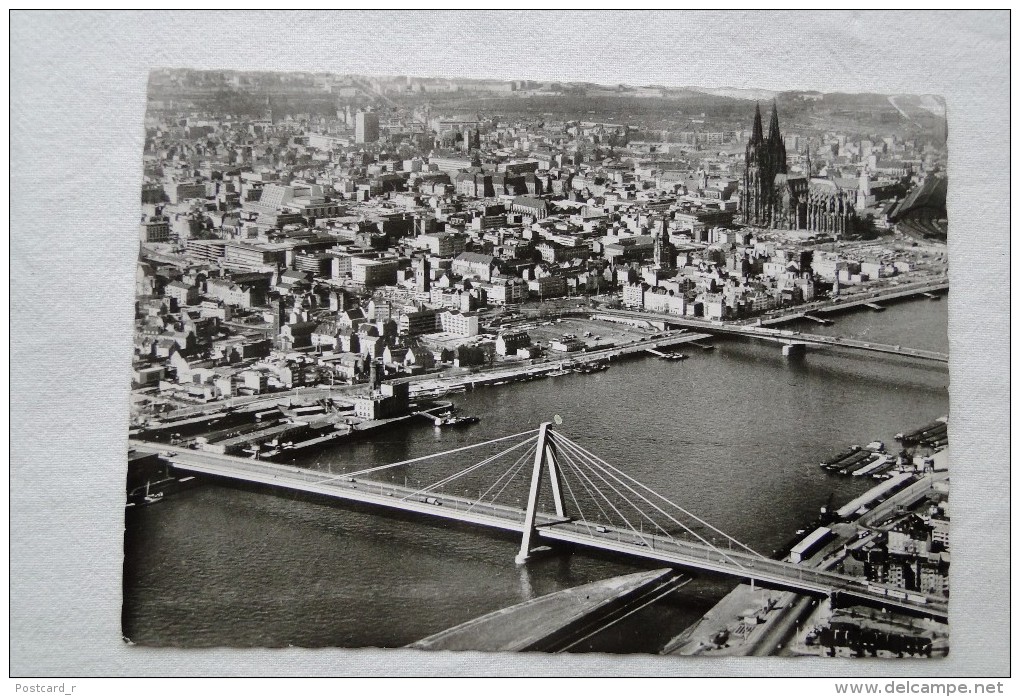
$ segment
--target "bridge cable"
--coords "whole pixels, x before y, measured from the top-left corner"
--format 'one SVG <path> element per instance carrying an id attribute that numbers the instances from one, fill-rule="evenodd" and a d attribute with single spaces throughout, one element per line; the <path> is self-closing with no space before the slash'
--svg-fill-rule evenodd
<path id="1" fill-rule="evenodd" d="M 595 491 L 585 482 L 582 471 L 574 471 L 578 469 L 576 465 L 572 463 L 567 453 L 559 452 L 561 462 L 565 463 L 570 469 L 562 466 L 563 480 L 583 521 L 588 524 L 579 503 L 570 486 L 569 479 L 565 476 L 568 471 L 577 475 L 578 481 L 587 493 L 589 498 L 595 503 L 604 520 L 608 523 L 612 524 L 612 516 L 610 516 L 598 501 L 597 490 Z"/>
<path id="2" fill-rule="evenodd" d="M 598 492 L 596 487 L 596 491 L 604 498 L 606 502 L 617 514 L 624 523 L 626 525 L 630 528 L 632 532 L 640 538 L 644 539 L 643 535 L 634 527 L 605 494 Z M 617 540 L 621 542 L 623 540 Z M 577 471 L 580 472 L 579 468 Z"/>
<path id="3" fill-rule="evenodd" d="M 485 492 L 481 493 L 476 503 L 485 499 L 491 491 L 501 484 L 504 477 L 508 477 L 508 481 L 513 479 L 526 462 L 528 456 L 534 454 L 534 448 L 529 448 L 509 467 L 493 482 Z M 493 498 L 493 503 L 503 490 L 502 487 Z"/>
<path id="4" fill-rule="evenodd" d="M 600 479 L 625 501 L 633 507 L 654 525 L 660 529 L 668 537 L 673 539 L 669 532 L 666 530 L 643 511 L 620 491 L 615 487 L 601 474 L 589 464 L 583 461 L 583 456 L 579 453 L 573 453 L 580 459 L 579 462 L 573 463 L 579 474 L 583 475 L 593 486 L 600 496 L 606 497 L 602 492 L 598 491 L 598 485 L 590 480 L 579 467 L 582 465 L 589 471 Z M 570 450 L 570 446 L 561 442 L 561 445 L 567 446 L 560 452 L 566 455 Z"/>
<path id="5" fill-rule="evenodd" d="M 768 558 L 745 544 L 670 500 L 639 481 L 600 458 L 576 443 L 557 433 L 553 435 L 559 440 L 564 441 L 581 452 L 640 487 L 664 502 L 672 506 L 691 518 L 697 521 L 755 555 L 762 558 Z"/>
<path id="6" fill-rule="evenodd" d="M 603 477 L 593 470 L 592 471 L 598 476 L 625 502 L 633 508 L 654 526 L 659 528 L 665 534 L 669 537 L 669 533 L 660 525 L 617 489 Z M 611 500 L 602 492 L 598 490 L 598 486 L 593 482 L 591 482 L 597 493 L 599 493 L 621 518 L 625 525 L 629 527 L 643 539 L 643 533 L 639 532 L 619 510 L 613 505 Z M 588 478 L 578 466 L 578 463 L 573 462 L 563 451 L 559 451 L 565 458 L 583 477 Z"/>
<path id="7" fill-rule="evenodd" d="M 704 545 L 716 551 L 721 555 L 731 560 L 735 564 L 743 568 L 741 564 L 727 554 L 723 550 L 707 540 L 691 528 L 667 513 L 639 492 L 635 490 L 596 462 L 592 462 L 595 466 L 604 471 L 616 481 L 625 487 L 654 509 L 704 543 Z M 599 475 L 612 489 L 622 496 L 605 478 Z M 666 535 L 675 542 L 677 541 L 667 532 Z M 642 516 L 649 517 L 642 512 Z M 591 467 L 591 465 L 586 464 L 586 466 Z M 597 474 L 597 470 L 592 470 Z"/>
<path id="8" fill-rule="evenodd" d="M 437 481 L 422 488 L 421 491 L 429 491 L 446 484 L 474 471 L 519 448 L 527 444 L 533 440 L 537 439 L 536 435 L 509 448 L 487 458 L 443 479 Z"/>
<path id="9" fill-rule="evenodd" d="M 347 473 L 337 476 L 348 477 L 352 477 L 375 472 L 398 466 L 410 464 L 446 455 L 464 451 L 507 440 L 537 433 L 539 429 L 535 429 L 524 432 L 486 441 L 442 452 L 411 459 L 365 469 L 351 473 Z"/>
<path id="10" fill-rule="evenodd" d="M 611 477 L 657 511 L 699 539 L 706 546 L 728 559 L 741 569 L 746 568 L 723 550 L 710 542 L 682 522 L 671 516 L 648 499 L 607 470 L 596 463 L 592 463 L 597 467 L 603 470 Z M 675 539 L 659 525 L 624 496 L 603 477 L 599 475 L 606 484 L 633 506 L 647 519 L 652 520 L 653 524 L 661 530 L 676 544 Z M 575 444 L 568 441 L 560 444 L 570 448 Z"/>
<path id="11" fill-rule="evenodd" d="M 527 463 L 529 458 L 533 456 L 536 448 L 530 448 L 519 457 L 517 461 L 500 476 L 479 498 L 475 503 L 471 504 L 467 510 L 471 510 L 474 506 L 483 501 L 490 491 L 496 487 L 505 476 L 509 475 L 507 480 L 492 498 L 491 502 L 493 505 L 503 492 L 518 475 Z"/>
<path id="12" fill-rule="evenodd" d="M 564 473 L 561 467 L 561 478 L 570 496 L 574 503 L 576 509 L 587 529 L 589 530 L 589 534 L 594 538 L 594 532 L 592 532 L 591 527 L 586 518 L 575 495 L 574 494 L 568 478 L 562 476 Z"/>
<path id="13" fill-rule="evenodd" d="M 611 507 L 613 506 L 605 495 L 599 491 L 598 486 L 581 470 L 579 465 L 572 459 L 567 451 L 557 449 L 557 453 L 563 463 L 567 465 L 572 473 L 576 474 L 579 481 L 595 504 L 607 523 L 611 525 L 616 525 L 614 518 L 602 506 L 599 501 L 599 497 L 605 498 Z M 627 525 L 626 519 L 621 514 L 620 519 L 623 524 Z"/>
<path id="14" fill-rule="evenodd" d="M 597 476 L 618 495 L 621 499 L 635 509 L 638 513 L 661 531 L 668 538 L 675 541 L 673 537 L 656 521 L 625 495 L 621 492 L 600 474 L 589 465 L 582 462 L 582 464 Z M 625 523 L 633 530 L 634 528 L 626 518 L 623 518 Z M 638 534 L 643 538 L 643 532 Z M 599 492 L 604 498 L 605 494 Z M 594 485 L 597 491 L 597 485 Z M 579 473 L 582 470 L 578 469 Z"/>
<path id="15" fill-rule="evenodd" d="M 585 460 L 581 453 L 574 452 L 580 459 L 580 464 L 582 464 L 591 472 L 598 477 L 618 495 L 641 513 L 646 518 L 650 520 L 668 537 L 672 539 L 672 535 L 653 520 L 632 502 L 610 482 L 601 473 Z M 675 523 L 681 526 L 683 529 L 696 535 L 694 531 L 686 526 L 680 521 L 674 519 L 660 509 L 656 508 L 654 504 L 649 501 L 638 492 L 629 489 L 643 501 L 651 506 Z M 565 452 L 572 449 L 570 444 L 560 443 L 565 448 L 560 452 Z M 614 477 L 618 483 L 627 486 L 626 483 Z M 593 483 L 593 485 L 597 489 L 597 485 Z M 600 492 L 601 496 L 606 496 Z"/>
<path id="16" fill-rule="evenodd" d="M 497 493 L 493 496 L 492 503 L 495 506 L 496 501 L 519 474 L 524 467 L 528 464 L 529 459 L 533 457 L 534 449 L 522 455 L 519 459 L 519 463 L 510 476 Z"/>
<path id="17" fill-rule="evenodd" d="M 589 496 L 598 508 L 600 512 L 607 522 L 611 522 L 612 518 L 611 517 L 600 504 L 596 495 L 597 492 L 593 491 L 585 482 L 578 473 L 578 479 L 580 483 L 584 488 Z M 569 462 L 565 453 L 558 453 L 562 456 Z M 577 503 L 575 498 L 575 504 Z"/>
<path id="18" fill-rule="evenodd" d="M 520 442 L 511 447 L 470 466 L 454 474 L 420 488 L 404 496 L 401 500 L 406 500 L 412 496 L 432 491 L 436 488 L 444 485 L 458 478 L 487 465 L 499 458 L 527 444 L 537 438 L 537 434 L 533 437 Z"/>

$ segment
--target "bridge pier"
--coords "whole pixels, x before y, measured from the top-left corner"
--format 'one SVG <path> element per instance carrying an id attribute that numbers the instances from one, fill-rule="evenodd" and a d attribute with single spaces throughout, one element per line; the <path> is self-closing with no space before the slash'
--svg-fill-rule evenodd
<path id="1" fill-rule="evenodd" d="M 807 344 L 798 342 L 783 344 L 782 351 L 783 357 L 794 358 L 802 358 L 806 353 Z"/>
<path id="2" fill-rule="evenodd" d="M 557 516 L 565 517 L 561 485 L 555 454 L 555 449 L 549 436 L 552 424 L 544 421 L 540 426 L 534 459 L 532 475 L 520 549 L 515 558 L 517 564 L 525 564 L 535 550 L 532 546 L 532 538 L 534 534 L 538 499 L 541 493 L 543 474 L 543 469 L 548 468 L 552 495 Z"/>

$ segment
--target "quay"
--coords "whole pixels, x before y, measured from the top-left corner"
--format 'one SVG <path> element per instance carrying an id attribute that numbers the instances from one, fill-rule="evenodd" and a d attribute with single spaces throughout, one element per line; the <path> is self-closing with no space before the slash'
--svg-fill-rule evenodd
<path id="1" fill-rule="evenodd" d="M 557 653 L 567 651 L 619 621 L 662 598 L 691 580 L 678 575 L 671 569 L 660 569 L 611 578 L 559 591 L 481 616 L 412 643 L 407 647 L 428 650 L 518 651 L 540 651 Z"/>
<path id="2" fill-rule="evenodd" d="M 388 382 L 406 382 L 411 384 L 411 395 L 416 396 L 435 391 L 442 393 L 522 379 L 540 378 L 557 369 L 560 363 L 566 361 L 581 365 L 640 355 L 648 348 L 659 350 L 688 343 L 707 350 L 715 348 L 703 341 L 712 337 L 707 333 L 696 333 L 683 330 L 657 339 L 641 339 L 628 344 L 592 351 L 567 353 L 560 356 L 548 356 L 536 361 L 488 367 L 456 375 L 433 373 L 397 378 Z M 364 389 L 363 385 L 324 386 L 295 387 L 288 390 L 180 408 L 156 418 L 149 419 L 139 431 L 164 432 L 206 424 L 233 415 L 241 415 L 294 404 L 334 398 L 344 399 Z"/>
<path id="3" fill-rule="evenodd" d="M 755 656 L 786 654 L 791 638 L 805 626 L 809 617 L 820 609 L 817 599 L 789 592 L 779 592 L 742 583 L 725 596 L 698 621 L 668 643 L 661 653 L 676 655 L 700 655 L 708 651 L 714 655 Z M 868 491 L 851 506 L 844 506 L 843 514 L 850 515 L 864 502 L 874 506 L 857 519 L 833 527 L 835 537 L 804 563 L 827 569 L 840 559 L 827 551 L 842 545 L 859 548 L 867 539 L 855 539 L 857 530 L 871 526 L 887 517 L 900 507 L 908 507 L 932 491 L 948 484 L 949 472 L 944 470 L 920 477 L 889 495 L 890 487 L 881 484 Z M 889 496 L 877 504 L 873 503 L 885 495 Z"/>
<path id="4" fill-rule="evenodd" d="M 771 328 L 775 325 L 803 319 L 825 325 L 833 322 L 824 315 L 844 312 L 860 306 L 920 296 L 937 299 L 948 290 L 948 283 L 940 282 L 913 285 L 830 301 L 811 303 L 792 309 L 790 314 L 748 322 L 715 322 L 701 318 L 627 310 L 599 309 L 594 318 L 659 327 L 666 333 L 669 327 L 678 328 L 670 336 L 634 340 L 628 343 L 591 351 L 573 352 L 516 364 L 492 366 L 457 375 L 430 373 L 400 378 L 393 382 L 410 382 L 413 394 L 471 388 L 523 379 L 541 378 L 557 369 L 557 363 L 568 360 L 581 364 L 611 360 L 652 352 L 687 343 L 704 350 L 711 350 L 715 347 L 705 341 L 717 336 L 741 336 L 760 339 L 780 344 L 786 356 L 800 356 L 810 347 L 844 348 L 948 363 L 949 357 L 945 353 L 816 334 L 809 334 Z M 303 402 L 348 396 L 361 389 L 361 385 L 321 386 L 297 387 L 283 391 L 185 407 L 148 419 L 142 428 L 134 432 L 169 432 L 179 429 L 193 429 L 233 414 L 240 414 Z"/>
<path id="5" fill-rule="evenodd" d="M 658 356 L 664 356 L 660 349 L 686 344 L 690 344 L 705 348 L 712 348 L 702 342 L 712 337 L 707 333 L 696 333 L 684 331 L 664 337 L 636 341 L 630 344 L 592 351 L 566 353 L 561 356 L 549 356 L 535 362 L 522 363 L 512 366 L 500 366 L 461 375 L 451 376 L 428 375 L 399 379 L 411 383 L 411 395 L 502 384 L 510 381 L 544 377 L 559 368 L 560 364 L 568 362 L 577 366 L 604 362 L 627 357 L 633 357 L 650 352 Z"/>

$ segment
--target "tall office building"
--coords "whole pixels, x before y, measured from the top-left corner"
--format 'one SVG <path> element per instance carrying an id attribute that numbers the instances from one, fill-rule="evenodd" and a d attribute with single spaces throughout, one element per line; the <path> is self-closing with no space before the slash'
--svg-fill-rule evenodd
<path id="1" fill-rule="evenodd" d="M 379 119 L 378 114 L 371 112 L 359 112 L 356 116 L 356 143 L 373 143 L 379 141 Z"/>

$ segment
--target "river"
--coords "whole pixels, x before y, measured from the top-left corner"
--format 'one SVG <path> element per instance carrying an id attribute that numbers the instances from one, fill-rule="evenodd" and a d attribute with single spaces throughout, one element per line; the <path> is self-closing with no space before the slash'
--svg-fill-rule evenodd
<path id="1" fill-rule="evenodd" d="M 894 448 L 893 436 L 948 413 L 948 372 L 944 364 L 835 349 L 811 349 L 803 360 L 785 359 L 775 344 L 736 339 L 718 341 L 714 352 L 686 346 L 687 361 L 638 358 L 614 364 L 609 371 L 478 389 L 452 398 L 463 413 L 481 416 L 480 425 L 439 433 L 423 420 L 405 423 L 360 442 L 306 456 L 295 464 L 336 472 L 402 460 L 535 428 L 542 421 L 561 416 L 560 432 L 763 554 L 771 554 L 814 520 L 831 493 L 839 506 L 875 483 L 824 472 L 817 462 L 854 443 L 882 440 Z M 400 646 L 485 613 L 551 592 L 643 568 L 583 551 L 550 555 L 518 568 L 513 559 L 520 541 L 512 536 L 314 499 L 209 483 L 154 506 L 129 510 L 126 527 L 124 632 L 134 643 L 164 646 Z M 734 581 L 702 575 L 671 597 L 592 639 L 578 650 L 655 652 L 735 586 Z M 948 352 L 946 300 L 897 303 L 881 313 L 861 311 L 837 317 L 834 327 L 798 323 L 798 330 L 874 339 L 879 342 Z M 454 471 L 454 463 L 439 461 L 406 465 L 380 475 L 410 482 L 431 481 Z M 466 495 L 486 487 L 489 480 L 482 473 L 456 482 Z M 510 487 L 508 503 L 521 497 Z"/>

